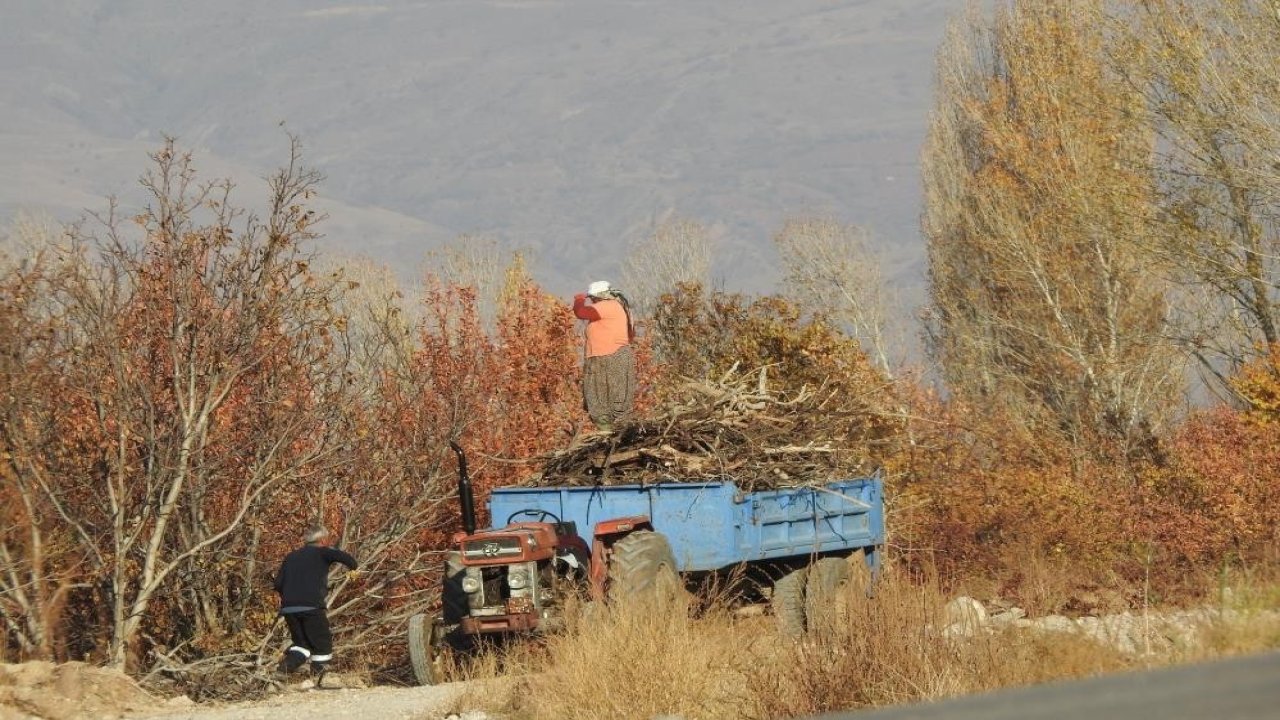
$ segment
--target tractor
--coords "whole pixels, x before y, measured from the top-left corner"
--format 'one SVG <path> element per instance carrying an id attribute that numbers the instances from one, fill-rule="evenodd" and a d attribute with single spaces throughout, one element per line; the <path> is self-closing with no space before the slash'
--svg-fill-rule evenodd
<path id="1" fill-rule="evenodd" d="M 490 494 L 489 509 L 495 528 L 477 529 L 474 496 L 462 447 L 450 442 L 458 461 L 458 492 L 463 530 L 453 535 L 446 555 L 439 614 L 416 614 L 409 620 L 408 641 L 414 675 L 421 685 L 438 683 L 442 649 L 466 650 L 484 639 L 553 631 L 562 626 L 564 607 L 575 596 L 598 601 L 620 596 L 680 593 L 689 581 L 741 569 L 756 578 L 765 578 L 772 608 L 785 634 L 795 636 L 817 626 L 815 619 L 841 590 L 861 573 L 872 579 L 878 574 L 880 549 L 884 542 L 883 481 L 880 475 L 777 490 L 742 491 L 732 480 L 669 482 L 653 484 L 497 488 Z"/>

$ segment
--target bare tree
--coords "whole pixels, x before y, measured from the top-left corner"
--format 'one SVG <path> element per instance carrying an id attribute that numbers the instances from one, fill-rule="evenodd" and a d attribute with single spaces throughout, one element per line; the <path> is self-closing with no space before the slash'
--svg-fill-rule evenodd
<path id="1" fill-rule="evenodd" d="M 38 255 L 45 264 L 53 261 L 60 255 L 46 251 L 66 245 L 67 239 L 61 227 L 51 217 L 19 211 L 8 228 L 0 236 L 0 264 L 7 268 L 33 261 Z"/>
<path id="2" fill-rule="evenodd" d="M 698 285 L 704 287 L 708 285 L 712 243 L 707 229 L 697 222 L 684 219 L 671 219 L 660 224 L 651 235 L 633 246 L 623 263 L 621 281 L 622 287 L 638 313 L 643 316 L 651 315 L 661 295 L 674 290 L 681 284 Z"/>
<path id="3" fill-rule="evenodd" d="M 475 292 L 475 300 L 481 320 L 487 330 L 492 330 L 496 325 L 496 316 L 506 282 L 508 268 L 513 260 L 513 253 L 491 238 L 464 234 L 428 255 L 429 273 L 445 284 L 473 288 Z"/>
<path id="4" fill-rule="evenodd" d="M 880 264 L 869 243 L 869 234 L 864 228 L 841 224 L 832 219 L 789 219 L 774 239 L 787 271 L 785 280 L 791 295 L 822 311 L 841 326 L 848 335 L 858 340 L 888 378 L 894 375 L 886 338 L 885 291 Z"/>
<path id="5" fill-rule="evenodd" d="M 407 364 L 414 349 L 414 329 L 418 321 L 419 311 L 391 268 L 360 257 L 325 263 L 330 272 L 341 279 L 343 291 L 335 303 L 341 317 L 340 342 L 352 359 L 353 369 L 361 382 L 368 382 L 384 371 L 396 373 Z"/>

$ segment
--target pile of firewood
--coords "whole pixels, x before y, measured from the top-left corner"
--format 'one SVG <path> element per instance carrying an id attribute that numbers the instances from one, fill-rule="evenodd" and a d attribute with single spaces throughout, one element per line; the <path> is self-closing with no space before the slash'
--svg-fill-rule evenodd
<path id="1" fill-rule="evenodd" d="M 526 481 L 530 486 L 643 484 L 731 479 L 744 489 L 791 487 L 819 483 L 866 469 L 865 449 L 850 447 L 849 427 L 858 425 L 820 389 L 807 388 L 788 394 L 770 392 L 766 368 L 747 376 L 736 374 L 736 368 L 718 380 L 687 381 L 662 407 L 615 428 L 614 433 L 579 436 L 566 448 L 547 457 L 540 473 Z"/>

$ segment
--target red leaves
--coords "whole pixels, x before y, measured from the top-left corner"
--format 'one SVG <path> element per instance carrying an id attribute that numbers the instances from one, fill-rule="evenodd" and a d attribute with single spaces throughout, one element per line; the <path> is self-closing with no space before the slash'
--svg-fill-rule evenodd
<path id="1" fill-rule="evenodd" d="M 508 461 L 526 460 L 566 443 L 582 414 L 580 408 L 578 342 L 569 306 L 544 292 L 524 275 L 510 279 L 498 308 L 494 332 L 485 332 L 477 311 L 475 289 L 434 285 L 426 294 L 427 323 L 421 331 L 421 348 L 413 357 L 412 372 L 418 393 L 412 407 L 402 408 L 406 421 L 420 428 L 433 428 L 435 446 L 442 449 L 447 438 L 456 436 L 475 459 L 472 466 L 476 488 L 482 495 L 490 488 L 515 481 L 530 470 L 528 465 L 488 462 L 483 456 L 499 456 Z"/>

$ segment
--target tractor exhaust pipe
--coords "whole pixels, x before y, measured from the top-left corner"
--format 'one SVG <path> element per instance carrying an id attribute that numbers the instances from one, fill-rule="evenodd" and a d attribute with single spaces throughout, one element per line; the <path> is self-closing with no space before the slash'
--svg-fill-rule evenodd
<path id="1" fill-rule="evenodd" d="M 476 533 L 476 517 L 474 505 L 474 496 L 468 473 L 466 458 L 462 448 L 454 441 L 450 439 L 449 444 L 457 457 L 459 478 L 458 483 L 458 491 L 463 527 L 466 534 L 470 535 Z"/>

